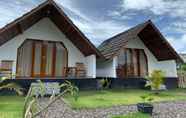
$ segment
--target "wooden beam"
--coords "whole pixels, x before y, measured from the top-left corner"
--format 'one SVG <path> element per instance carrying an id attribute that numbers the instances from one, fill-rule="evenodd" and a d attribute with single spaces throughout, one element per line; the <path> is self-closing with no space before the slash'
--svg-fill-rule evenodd
<path id="1" fill-rule="evenodd" d="M 53 43 L 53 47 L 52 56 L 52 77 L 56 76 L 55 75 L 56 67 L 56 43 Z"/>
<path id="2" fill-rule="evenodd" d="M 31 70 L 31 77 L 34 77 L 34 73 L 35 59 L 35 46 L 36 48 L 35 42 L 32 42 L 32 57 Z"/>

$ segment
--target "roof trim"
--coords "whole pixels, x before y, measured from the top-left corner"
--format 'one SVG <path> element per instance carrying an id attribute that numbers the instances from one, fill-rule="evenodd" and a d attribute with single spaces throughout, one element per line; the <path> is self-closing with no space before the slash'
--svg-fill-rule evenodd
<path id="1" fill-rule="evenodd" d="M 184 62 L 182 58 L 180 56 L 171 45 L 167 40 L 162 34 L 160 31 L 154 24 L 151 20 L 149 20 L 147 25 L 146 26 L 149 24 L 152 25 L 152 26 L 154 29 L 159 35 L 164 42 L 165 40 L 165 43 L 171 51 L 172 52 L 174 53 L 178 60 L 176 61 Z"/>

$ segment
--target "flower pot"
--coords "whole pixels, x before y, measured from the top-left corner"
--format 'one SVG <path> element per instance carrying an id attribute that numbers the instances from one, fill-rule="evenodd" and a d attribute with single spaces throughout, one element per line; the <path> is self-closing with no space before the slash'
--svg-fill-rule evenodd
<path id="1" fill-rule="evenodd" d="M 153 111 L 153 105 L 146 103 L 138 103 L 137 106 L 138 111 L 144 113 L 146 113 L 152 115 Z"/>

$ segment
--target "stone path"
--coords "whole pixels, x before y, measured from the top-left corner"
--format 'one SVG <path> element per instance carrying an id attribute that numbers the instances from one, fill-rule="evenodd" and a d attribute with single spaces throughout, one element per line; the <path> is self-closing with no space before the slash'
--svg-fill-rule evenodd
<path id="1" fill-rule="evenodd" d="M 126 106 L 124 105 L 120 106 L 116 106 L 108 108 L 87 109 L 75 110 L 71 109 L 67 104 L 65 104 L 62 100 L 58 100 L 45 112 L 41 114 L 40 118 L 111 118 L 112 115 L 123 115 L 134 112 L 137 112 L 137 108 L 136 105 L 132 105 Z M 155 103 L 154 106 L 154 112 L 152 118 L 186 118 L 186 101 L 179 101 L 175 102 L 169 102 Z"/>

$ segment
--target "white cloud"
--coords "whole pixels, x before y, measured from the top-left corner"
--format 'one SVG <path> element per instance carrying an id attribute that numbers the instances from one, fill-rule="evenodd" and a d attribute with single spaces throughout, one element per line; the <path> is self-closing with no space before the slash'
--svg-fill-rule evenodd
<path id="1" fill-rule="evenodd" d="M 182 37 L 178 39 L 179 38 L 171 37 L 167 37 L 167 38 L 170 43 L 177 51 L 182 53 L 186 53 L 186 49 L 185 51 L 186 47 L 186 34 L 182 35 L 184 36 L 180 36 Z"/>
<path id="2" fill-rule="evenodd" d="M 119 23 L 113 20 L 102 20 L 101 18 L 97 18 L 97 21 L 94 20 L 89 17 L 91 16 L 88 16 L 81 12 L 76 4 L 73 4 L 75 3 L 68 0 L 59 0 L 58 2 L 62 5 L 64 9 L 69 10 L 74 14 L 69 16 L 73 22 L 91 41 L 92 42 L 97 46 L 104 40 L 105 40 L 111 37 L 116 34 L 124 31 L 130 27 L 127 26 Z M 117 14 L 116 12 L 115 15 Z M 74 17 L 77 16 L 79 17 Z"/>
<path id="3" fill-rule="evenodd" d="M 107 15 L 110 17 L 114 18 L 112 19 L 126 20 L 130 20 L 134 14 L 135 13 L 126 13 L 128 14 L 124 13 L 119 12 L 121 11 L 114 10 L 112 11 L 108 11 Z"/>
<path id="4" fill-rule="evenodd" d="M 124 9 L 122 10 L 144 10 L 153 12 L 156 15 L 161 15 L 166 14 L 166 15 L 168 14 L 173 17 L 185 17 L 186 11 L 186 1 L 184 0 L 122 0 L 122 5 L 120 6 Z"/>
<path id="5" fill-rule="evenodd" d="M 65 9 L 64 10 L 70 11 L 74 14 L 78 16 L 82 19 L 88 21 L 90 20 L 88 17 L 81 12 L 80 11 L 76 4 L 73 4 L 75 3 L 71 0 L 55 0 L 58 4 L 63 5 L 61 6 Z"/>
<path id="6" fill-rule="evenodd" d="M 84 32 L 87 37 L 97 46 L 102 42 L 107 39 L 119 33 L 124 31 L 130 27 L 123 25 L 121 25 L 113 21 L 100 21 L 102 22 L 88 21 L 90 22 L 83 21 L 76 19 L 72 18 L 72 20 L 76 26 L 78 26 L 82 32 Z"/>
<path id="7" fill-rule="evenodd" d="M 174 22 L 170 25 L 176 28 L 183 29 L 186 34 L 186 21 L 177 21 L 175 22 Z"/>
<path id="8" fill-rule="evenodd" d="M 182 34 L 186 34 L 186 21 L 182 20 L 181 21 L 177 20 L 178 21 L 172 21 L 170 24 L 163 28 L 162 29 L 161 31 L 165 33 L 175 33 Z"/>
<path id="9" fill-rule="evenodd" d="M 37 5 L 43 1 L 44 0 L 37 0 L 37 2 L 33 0 L 13 0 L 15 1 L 9 0 L 0 0 L 0 6 L 1 4 L 0 11 L 0 17 L 1 15 L 0 22 L 0 27 L 2 27 L 7 24 L 11 22 L 17 18 L 28 12 L 32 9 L 36 7 Z"/>
<path id="10" fill-rule="evenodd" d="M 151 2 L 148 1 L 150 0 L 123 0 L 123 4 L 122 4 L 125 9 L 131 9 L 142 10 L 148 8 L 152 6 Z"/>
<path id="11" fill-rule="evenodd" d="M 108 14 L 108 16 L 121 16 L 121 12 L 117 11 L 109 11 Z"/>

